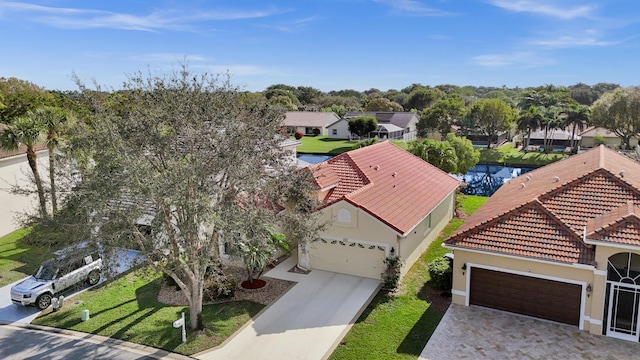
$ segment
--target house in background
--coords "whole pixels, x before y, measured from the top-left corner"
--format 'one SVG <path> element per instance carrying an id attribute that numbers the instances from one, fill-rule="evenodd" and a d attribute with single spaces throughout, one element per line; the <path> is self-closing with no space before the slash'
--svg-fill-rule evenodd
<path id="1" fill-rule="evenodd" d="M 321 217 L 330 224 L 321 235 L 321 240 L 308 244 L 306 249 L 299 249 L 299 266 L 308 269 L 318 269 L 378 279 L 385 270 L 384 260 L 391 255 L 398 255 L 404 263 L 401 272 L 402 277 L 453 216 L 455 208 L 455 198 L 459 181 L 437 168 L 389 142 L 387 141 L 344 153 L 322 163 L 308 167 L 313 173 L 318 189 L 317 195 L 322 204 L 320 209 Z"/>
<path id="2" fill-rule="evenodd" d="M 419 119 L 416 113 L 410 112 L 347 112 L 343 118 L 348 119 L 360 116 L 375 116 L 379 126 L 378 129 L 370 134 L 371 138 L 377 136 L 381 139 L 399 139 L 405 141 L 415 140 L 417 135 L 417 124 Z"/>
<path id="3" fill-rule="evenodd" d="M 604 146 L 600 146 L 520 176 L 506 183 L 445 242 L 445 246 L 454 250 L 452 301 L 457 304 L 482 306 L 568 324 L 589 332 L 632 341 L 640 341 L 640 164 Z"/>
<path id="4" fill-rule="evenodd" d="M 290 135 L 298 131 L 302 133 L 306 136 L 327 136 L 328 134 L 327 127 L 340 119 L 334 112 L 322 112 L 300 111 L 294 111 L 292 112 L 286 112 L 285 116 L 284 125 Z"/>
<path id="5" fill-rule="evenodd" d="M 619 137 L 614 133 L 602 128 L 593 127 L 589 127 L 584 131 L 580 133 L 582 140 L 580 146 L 590 148 L 598 145 L 595 140 L 597 136 L 601 137 L 605 141 L 605 145 L 612 147 L 620 147 L 621 141 Z M 633 137 L 630 141 L 630 145 L 635 148 L 638 143 L 637 137 Z"/>
<path id="6" fill-rule="evenodd" d="M 349 128 L 349 124 L 348 120 L 344 118 L 340 118 L 340 119 L 331 124 L 327 127 L 328 139 L 350 139 L 351 135 Z"/>

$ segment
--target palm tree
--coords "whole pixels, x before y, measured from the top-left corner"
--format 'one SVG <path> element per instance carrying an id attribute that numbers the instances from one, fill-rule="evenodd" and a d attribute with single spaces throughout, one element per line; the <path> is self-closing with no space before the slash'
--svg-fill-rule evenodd
<path id="1" fill-rule="evenodd" d="M 21 144 L 26 145 L 27 150 L 26 152 L 28 163 L 32 171 L 36 185 L 39 199 L 40 213 L 42 218 L 48 218 L 45 194 L 43 187 L 42 181 L 39 174 L 37 164 L 37 156 L 35 150 L 36 145 L 42 136 L 43 128 L 37 116 L 30 110 L 26 115 L 16 119 L 3 130 L 0 133 L 0 148 L 7 150 L 17 150 Z"/>
<path id="2" fill-rule="evenodd" d="M 532 130 L 539 128 L 541 124 L 542 116 L 538 110 L 535 106 L 530 106 L 527 110 L 521 111 L 520 115 L 517 120 L 517 126 L 519 130 L 527 132 L 527 140 L 524 146 L 525 151 L 529 146 L 531 134 Z"/>
<path id="3" fill-rule="evenodd" d="M 572 126 L 571 151 L 575 153 L 575 148 L 577 144 L 574 139 L 576 130 L 582 131 L 586 125 L 589 119 L 589 107 L 584 105 L 576 104 L 575 103 L 570 105 L 568 109 L 562 111 L 560 116 L 563 120 L 564 127 Z"/>
<path id="4" fill-rule="evenodd" d="M 551 146 L 553 142 L 553 137 L 549 135 L 552 135 L 555 129 L 557 129 L 562 123 L 558 117 L 559 109 L 554 106 L 550 106 L 552 107 L 543 108 L 541 112 L 542 116 L 541 119 L 540 124 L 544 132 L 543 146 L 545 153 L 550 151 Z"/>
<path id="5" fill-rule="evenodd" d="M 451 173 L 455 173 L 457 169 L 458 158 L 455 150 L 448 141 L 439 141 L 428 139 L 426 139 L 421 142 L 415 141 L 409 143 L 409 152 L 415 155 L 446 172 Z"/>
<path id="6" fill-rule="evenodd" d="M 49 168 L 50 188 L 52 208 L 54 214 L 56 213 L 58 208 L 57 203 L 57 196 L 55 180 L 55 167 L 56 161 L 55 149 L 60 145 L 60 136 L 68 126 L 71 120 L 71 114 L 60 108 L 47 106 L 35 110 L 34 114 L 47 132 L 46 143 L 49 155 Z"/>

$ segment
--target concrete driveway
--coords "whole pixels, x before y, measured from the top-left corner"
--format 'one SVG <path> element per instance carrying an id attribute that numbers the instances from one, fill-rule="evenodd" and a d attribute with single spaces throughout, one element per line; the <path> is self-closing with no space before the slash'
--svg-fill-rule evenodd
<path id="1" fill-rule="evenodd" d="M 296 257 L 292 256 L 264 276 L 294 281 L 298 282 L 291 289 L 244 327 L 220 347 L 194 355 L 197 358 L 205 360 L 222 359 L 302 360 L 307 359 L 319 360 L 328 357 L 361 313 L 378 291 L 381 282 L 376 280 L 316 270 L 306 275 L 286 272 L 296 264 Z"/>
<path id="2" fill-rule="evenodd" d="M 593 335 L 576 327 L 474 306 L 470 307 L 452 304 L 449 308 L 421 354 L 420 360 L 466 359 L 636 359 L 640 353 L 640 343 L 629 342 L 602 336 Z"/>

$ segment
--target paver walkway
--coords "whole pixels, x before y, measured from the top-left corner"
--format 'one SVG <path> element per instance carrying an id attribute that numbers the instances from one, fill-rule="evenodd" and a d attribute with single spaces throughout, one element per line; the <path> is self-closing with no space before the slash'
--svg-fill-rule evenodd
<path id="1" fill-rule="evenodd" d="M 296 264 L 296 257 L 292 256 L 264 275 L 297 282 L 290 290 L 217 349 L 194 355 L 200 359 L 206 360 L 221 359 L 238 359 L 317 360 L 326 358 L 332 351 L 379 289 L 380 282 L 376 280 L 316 270 L 306 275 L 286 272 Z"/>
<path id="2" fill-rule="evenodd" d="M 421 354 L 420 360 L 465 359 L 636 359 L 640 357 L 640 343 L 629 342 L 602 336 L 594 335 L 573 326 L 560 324 L 479 307 L 468 307 L 452 304 L 449 308 Z"/>

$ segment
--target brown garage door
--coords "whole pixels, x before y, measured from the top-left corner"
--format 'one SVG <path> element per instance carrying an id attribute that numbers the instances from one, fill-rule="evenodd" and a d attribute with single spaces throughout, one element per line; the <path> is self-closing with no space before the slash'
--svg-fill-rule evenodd
<path id="1" fill-rule="evenodd" d="M 472 267 L 470 285 L 470 304 L 482 306 L 535 317 L 573 325 L 579 325 L 581 294 L 581 286 L 579 285 L 489 270 Z"/>

